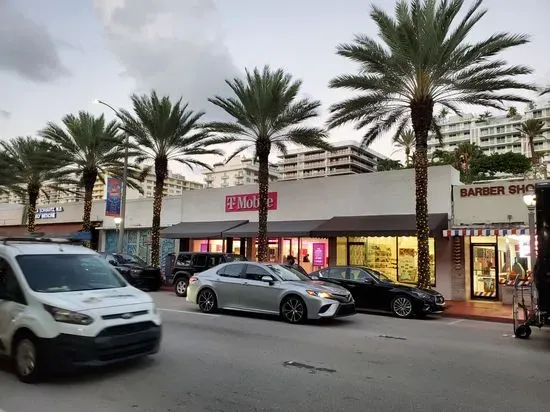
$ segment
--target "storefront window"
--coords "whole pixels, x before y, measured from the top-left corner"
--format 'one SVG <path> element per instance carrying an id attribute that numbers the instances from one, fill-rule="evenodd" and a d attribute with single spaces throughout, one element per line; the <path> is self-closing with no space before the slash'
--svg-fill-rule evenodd
<path id="1" fill-rule="evenodd" d="M 219 253 L 224 252 L 224 241 L 220 239 L 197 239 L 192 241 L 192 252 L 215 252 Z"/>
<path id="2" fill-rule="evenodd" d="M 282 261 L 282 257 L 280 256 L 279 249 L 279 238 L 268 238 L 268 261 L 272 263 L 278 263 Z M 253 247 L 253 252 L 254 260 L 258 260 L 257 252 L 258 248 L 258 242 L 256 237 Z"/>
<path id="3" fill-rule="evenodd" d="M 418 264 L 417 260 L 418 252 L 417 237 L 399 237 L 397 243 L 397 262 L 398 282 L 415 284 L 418 279 Z M 435 284 L 435 242 L 433 238 L 429 238 L 430 269 L 430 282 L 433 287 Z"/>
<path id="4" fill-rule="evenodd" d="M 328 240 L 321 238 L 300 238 L 300 264 L 308 273 L 328 266 Z"/>

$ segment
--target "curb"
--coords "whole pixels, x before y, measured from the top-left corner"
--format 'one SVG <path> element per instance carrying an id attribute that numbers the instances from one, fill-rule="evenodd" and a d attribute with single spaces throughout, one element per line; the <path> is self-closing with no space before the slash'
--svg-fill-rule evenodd
<path id="1" fill-rule="evenodd" d="M 509 324 L 513 324 L 513 319 L 493 316 L 479 315 L 457 314 L 444 313 L 442 316 L 446 318 L 454 318 L 472 320 L 491 322 L 498 323 Z"/>

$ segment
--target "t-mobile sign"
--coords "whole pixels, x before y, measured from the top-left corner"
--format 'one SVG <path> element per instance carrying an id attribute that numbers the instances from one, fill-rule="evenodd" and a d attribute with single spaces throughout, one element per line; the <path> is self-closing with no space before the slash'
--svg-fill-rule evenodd
<path id="1" fill-rule="evenodd" d="M 259 209 L 259 193 L 253 193 L 250 194 L 227 195 L 225 199 L 225 212 L 233 212 L 256 211 Z M 278 201 L 277 192 L 269 192 L 268 195 L 268 210 L 276 210 Z"/>

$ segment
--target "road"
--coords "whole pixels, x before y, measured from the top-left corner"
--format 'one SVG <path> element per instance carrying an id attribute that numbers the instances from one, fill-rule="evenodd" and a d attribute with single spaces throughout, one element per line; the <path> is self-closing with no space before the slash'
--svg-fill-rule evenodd
<path id="1" fill-rule="evenodd" d="M 550 402 L 550 330 L 535 330 L 530 340 L 524 341 L 512 338 L 510 325 L 451 319 L 404 320 L 378 315 L 361 314 L 335 321 L 296 326 L 256 316 L 232 314 L 203 315 L 182 299 L 166 292 L 153 294 L 163 314 L 164 334 L 162 351 L 156 356 L 138 362 L 57 379 L 50 382 L 32 386 L 19 383 L 5 368 L 0 370 L 0 408 L 8 412 L 38 411 L 42 412 L 91 411 L 113 412 L 238 411 L 469 411 L 546 411 Z"/>

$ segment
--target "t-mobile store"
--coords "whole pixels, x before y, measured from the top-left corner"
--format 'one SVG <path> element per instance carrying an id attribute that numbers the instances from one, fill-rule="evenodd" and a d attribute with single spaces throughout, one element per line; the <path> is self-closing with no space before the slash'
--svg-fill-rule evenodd
<path id="1" fill-rule="evenodd" d="M 308 271 L 334 264 L 345 265 L 367 265 L 382 272 L 396 281 L 414 284 L 417 279 L 417 245 L 415 235 L 415 221 L 414 178 L 412 170 L 394 171 L 303 180 L 274 182 L 270 185 L 268 229 L 269 243 L 269 260 L 280 263 L 290 254 Z M 205 251 L 238 253 L 252 260 L 257 258 L 258 200 L 256 185 L 189 191 L 178 197 L 164 198 L 161 220 L 161 256 L 168 251 Z M 458 172 L 449 166 L 430 167 L 429 175 L 430 245 L 432 284 L 444 294 L 451 294 L 450 266 L 452 253 L 451 242 L 443 236 L 443 230 L 447 228 L 452 205 L 450 192 L 453 185 L 460 184 Z M 126 217 L 127 237 L 133 229 L 150 230 L 152 199 L 128 200 Z M 103 220 L 102 250 L 115 250 L 116 231 L 112 217 Z"/>
<path id="2" fill-rule="evenodd" d="M 478 300 L 512 302 L 513 284 L 515 280 L 529 280 L 533 265 L 530 253 L 530 238 L 528 224 L 528 210 L 523 200 L 523 195 L 534 189 L 534 181 L 497 181 L 492 183 L 457 186 L 453 188 L 453 217 L 452 228 L 444 231 L 444 236 L 452 238 L 453 252 L 452 293 L 449 298 L 455 300 Z"/>

